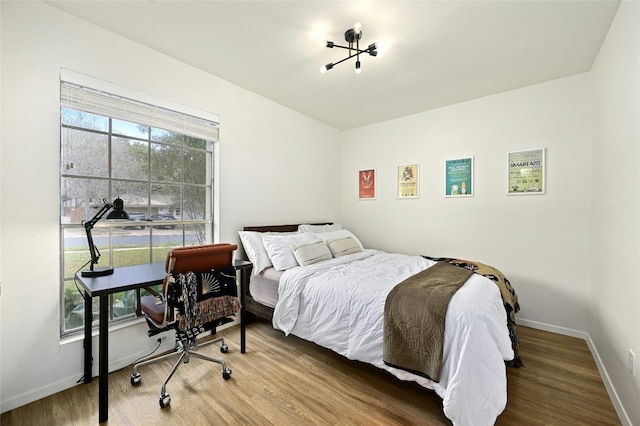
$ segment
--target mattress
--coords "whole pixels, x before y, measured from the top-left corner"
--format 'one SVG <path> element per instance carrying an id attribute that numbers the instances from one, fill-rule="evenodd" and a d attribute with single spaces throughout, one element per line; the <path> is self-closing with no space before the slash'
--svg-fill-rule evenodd
<path id="1" fill-rule="evenodd" d="M 282 276 L 283 272 L 277 270 L 272 267 L 266 269 L 257 275 L 252 275 L 250 281 L 250 295 L 259 303 L 274 309 L 278 299 L 278 288 L 280 277 Z"/>

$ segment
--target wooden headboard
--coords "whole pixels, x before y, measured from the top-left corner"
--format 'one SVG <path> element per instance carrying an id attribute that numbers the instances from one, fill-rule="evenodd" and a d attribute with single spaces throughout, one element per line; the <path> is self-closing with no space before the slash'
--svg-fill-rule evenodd
<path id="1" fill-rule="evenodd" d="M 299 224 L 294 224 L 292 225 L 277 225 L 255 226 L 248 226 L 244 227 L 243 231 L 264 232 L 297 232 Z M 321 223 L 313 223 L 310 225 L 329 225 L 333 222 L 323 222 Z"/>

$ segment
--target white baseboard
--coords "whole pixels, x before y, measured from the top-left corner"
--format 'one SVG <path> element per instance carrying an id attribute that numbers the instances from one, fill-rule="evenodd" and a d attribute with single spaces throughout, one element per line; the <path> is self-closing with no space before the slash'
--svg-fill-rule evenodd
<path id="1" fill-rule="evenodd" d="M 581 339 L 586 340 L 588 336 L 586 332 L 553 325 L 530 320 L 519 318 L 515 318 L 518 325 L 526 326 L 532 328 L 572 337 L 580 338 Z"/>
<path id="2" fill-rule="evenodd" d="M 587 332 L 561 327 L 535 321 L 517 318 L 517 324 L 520 325 L 567 336 L 579 338 L 585 340 L 590 351 L 593 357 L 608 394 L 623 426 L 633 426 L 629 417 L 621 402 L 619 397 L 613 385 L 595 345 L 590 336 Z"/>
<path id="3" fill-rule="evenodd" d="M 622 404 L 606 370 L 595 345 L 590 336 L 587 336 L 586 342 L 593 356 L 600 374 L 617 413 L 621 421 L 624 426 L 633 426 L 631 420 L 628 415 Z"/>

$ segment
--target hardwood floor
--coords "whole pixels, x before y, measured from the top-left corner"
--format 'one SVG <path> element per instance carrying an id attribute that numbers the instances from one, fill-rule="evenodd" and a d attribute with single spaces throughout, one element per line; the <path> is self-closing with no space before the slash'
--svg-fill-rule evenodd
<path id="1" fill-rule="evenodd" d="M 141 368 L 143 382 L 134 388 L 130 383 L 131 367 L 110 374 L 109 411 L 109 425 L 158 425 L 162 424 L 209 425 L 307 425 L 451 425 L 442 412 L 442 402 L 435 393 L 408 382 L 403 382 L 379 369 L 341 357 L 333 352 L 292 336 L 286 338 L 266 321 L 258 321 L 247 328 L 247 354 L 239 352 L 239 326 L 219 332 L 231 349 L 224 357 L 233 373 L 229 382 L 222 379 L 220 367 L 194 358 L 188 365 L 182 365 L 166 387 L 172 398 L 171 405 L 163 410 L 159 406 L 160 388 L 171 366 L 171 360 Z M 496 425 L 620 425 L 586 343 L 582 340 L 519 326 L 522 354 L 526 368 L 508 370 L 508 404 Z M 3 414 L 0 419 L 1 426 L 64 425 L 88 425 L 97 423 L 97 379 L 90 384 L 83 384 Z M 213 357 L 221 355 L 215 344 L 202 350 Z"/>

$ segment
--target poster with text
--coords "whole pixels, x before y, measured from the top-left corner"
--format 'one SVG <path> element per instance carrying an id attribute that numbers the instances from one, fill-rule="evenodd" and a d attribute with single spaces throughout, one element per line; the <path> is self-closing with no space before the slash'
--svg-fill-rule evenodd
<path id="1" fill-rule="evenodd" d="M 364 200 L 371 200 L 375 199 L 376 195 L 376 173 L 375 169 L 369 169 L 365 170 L 359 170 L 359 199 Z"/>
<path id="2" fill-rule="evenodd" d="M 419 165 L 416 163 L 405 165 L 397 166 L 397 198 L 401 199 L 414 198 L 418 198 L 419 194 L 418 181 Z"/>
<path id="3" fill-rule="evenodd" d="M 471 197 L 473 194 L 473 157 L 468 158 L 454 159 L 445 161 L 445 197 Z"/>
<path id="4" fill-rule="evenodd" d="M 508 195 L 514 195 L 537 194 L 544 194 L 546 189 L 545 174 L 545 148 L 508 152 Z"/>

